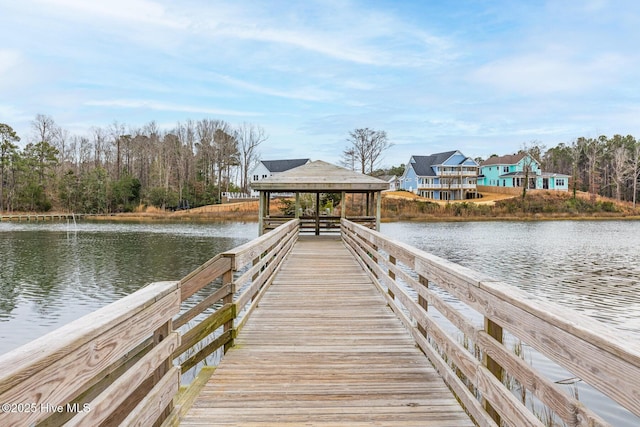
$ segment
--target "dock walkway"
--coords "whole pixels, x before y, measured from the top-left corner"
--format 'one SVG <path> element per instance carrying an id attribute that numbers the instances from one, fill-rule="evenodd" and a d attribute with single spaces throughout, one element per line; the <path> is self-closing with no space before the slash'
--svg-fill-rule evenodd
<path id="1" fill-rule="evenodd" d="M 181 420 L 181 426 L 252 425 L 298 425 L 349 426 L 367 425 L 474 426 L 444 382 L 417 347 L 414 340 L 389 307 L 366 273 L 340 240 L 323 238 L 301 239 L 294 247 L 271 286 L 239 335 L 234 346 L 225 356 L 187 414 Z"/>

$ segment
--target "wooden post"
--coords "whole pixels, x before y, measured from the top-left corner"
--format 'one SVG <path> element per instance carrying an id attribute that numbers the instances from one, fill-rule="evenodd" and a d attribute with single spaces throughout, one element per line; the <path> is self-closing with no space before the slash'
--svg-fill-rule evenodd
<path id="1" fill-rule="evenodd" d="M 370 216 L 370 198 L 371 194 L 372 193 L 368 192 L 366 194 L 365 205 L 366 203 L 365 210 L 365 216 Z"/>
<path id="2" fill-rule="evenodd" d="M 319 203 L 320 205 L 320 194 L 318 191 L 316 194 L 316 199 L 315 220 L 315 235 L 319 235 L 320 233 L 320 217 L 319 219 L 320 208 Z"/>
<path id="3" fill-rule="evenodd" d="M 499 343 L 503 343 L 503 328 L 485 316 L 484 323 L 485 331 Z M 503 368 L 485 352 L 483 362 L 486 368 L 502 383 L 503 378 Z M 484 406 L 486 411 L 497 424 L 501 426 L 501 417 L 488 401 L 484 398 Z"/>
<path id="4" fill-rule="evenodd" d="M 270 192 L 268 191 L 264 193 L 266 194 L 265 198 L 265 217 L 269 217 L 270 215 Z"/>
<path id="5" fill-rule="evenodd" d="M 265 234 L 264 233 L 264 216 L 265 212 L 264 207 L 264 196 L 265 192 L 261 191 L 259 193 L 259 211 L 258 215 L 259 219 L 259 235 Z"/>
<path id="6" fill-rule="evenodd" d="M 222 281 L 223 285 L 227 284 L 231 284 L 231 288 L 228 293 L 223 299 L 223 305 L 229 304 L 233 303 L 233 296 L 235 292 L 235 283 L 233 283 L 233 275 L 235 260 L 232 260 L 232 267 L 228 271 L 224 273 L 222 277 Z M 224 324 L 223 332 L 233 329 L 234 320 L 237 314 L 234 309 L 234 311 L 232 319 Z M 232 338 L 224 346 L 224 353 L 226 354 L 229 349 L 234 346 L 234 338 L 232 332 Z"/>
<path id="7" fill-rule="evenodd" d="M 297 220 L 300 216 L 300 194 L 301 193 L 297 192 L 295 194 L 295 212 L 294 216 Z"/>
<path id="8" fill-rule="evenodd" d="M 341 218 L 346 218 L 346 209 L 347 211 L 346 202 L 346 193 L 347 192 L 343 191 L 341 193 Z"/>
<path id="9" fill-rule="evenodd" d="M 153 347 L 158 345 L 173 331 L 172 319 L 169 319 L 166 323 L 160 326 L 153 334 Z M 153 385 L 158 384 L 164 376 L 173 366 L 171 357 L 160 364 L 153 375 Z M 160 425 L 171 413 L 173 409 L 173 401 L 171 401 L 161 414 L 155 424 L 156 425 Z"/>
<path id="10" fill-rule="evenodd" d="M 394 272 L 389 269 L 388 274 L 390 278 L 394 281 L 395 281 L 396 276 Z M 394 265 L 396 265 L 396 259 L 394 256 L 390 255 L 389 256 L 389 262 Z M 388 288 L 388 293 L 391 297 L 393 300 L 395 297 L 395 296 L 393 292 L 389 289 Z"/>
<path id="11" fill-rule="evenodd" d="M 425 299 L 420 295 L 418 295 L 418 303 L 426 312 L 428 309 L 428 303 L 426 299 Z M 418 279 L 420 284 L 426 288 L 428 288 L 428 279 L 420 275 L 419 274 Z M 418 324 L 418 329 L 422 335 L 426 337 L 427 335 L 427 331 L 422 325 Z"/>
<path id="12" fill-rule="evenodd" d="M 381 210 L 382 198 L 381 191 L 380 193 L 379 191 L 375 193 L 376 199 L 376 231 L 380 231 L 381 214 Z"/>

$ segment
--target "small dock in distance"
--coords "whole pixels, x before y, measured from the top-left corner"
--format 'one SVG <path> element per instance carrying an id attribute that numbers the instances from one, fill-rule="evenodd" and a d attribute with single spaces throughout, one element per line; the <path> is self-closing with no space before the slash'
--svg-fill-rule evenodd
<path id="1" fill-rule="evenodd" d="M 0 214 L 0 222 L 4 221 L 27 222 L 52 221 L 78 220 L 91 216 L 88 214 L 64 213 L 42 214 L 33 214 L 29 213 L 15 214 L 8 214 Z"/>

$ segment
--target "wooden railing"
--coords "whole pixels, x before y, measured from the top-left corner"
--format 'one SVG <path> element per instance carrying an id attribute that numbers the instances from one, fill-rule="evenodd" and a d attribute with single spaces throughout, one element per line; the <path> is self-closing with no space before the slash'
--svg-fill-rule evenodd
<path id="1" fill-rule="evenodd" d="M 512 426 L 544 425 L 533 412 L 551 412 L 568 426 L 599 426 L 609 425 L 591 410 L 533 367 L 503 343 L 503 338 L 510 341 L 519 339 L 640 417 L 640 345 L 623 338 L 620 333 L 588 317 L 534 297 L 514 287 L 491 279 L 471 270 L 391 239 L 362 226 L 342 220 L 343 240 L 370 273 L 393 309 L 411 332 L 420 348 L 426 354 L 469 413 L 481 427 L 501 425 L 501 420 Z M 533 396 L 535 411 L 504 383 L 517 384 Z M 480 321 L 458 309 L 452 300 L 457 300 L 479 313 Z M 437 318 L 443 316 L 448 320 L 447 326 Z"/>
<path id="2" fill-rule="evenodd" d="M 311 216 L 304 216 L 300 217 L 300 232 L 312 234 L 339 234 L 341 217 L 330 215 L 319 215 L 317 222 L 315 217 Z M 264 226 L 266 231 L 272 230 L 291 220 L 291 217 L 279 216 L 271 216 L 264 219 Z M 376 229 L 376 216 L 349 216 L 349 221 L 363 225 L 366 227 Z"/>
<path id="3" fill-rule="evenodd" d="M 212 373 L 212 369 L 202 369 L 207 357 L 232 345 L 234 338 L 272 280 L 282 261 L 297 239 L 300 221 L 293 220 L 252 241 L 216 256 L 180 281 L 153 283 L 130 295 L 0 357 L 0 426 L 40 425 L 44 426 L 127 425 L 175 425 L 195 395 L 186 387 L 179 388 L 181 374 L 195 369 L 193 385 L 198 386 Z"/>
<path id="4" fill-rule="evenodd" d="M 95 214 L 71 213 L 38 214 L 31 214 L 27 213 L 19 214 L 0 214 L 0 222 L 5 221 L 15 221 L 20 222 L 25 221 L 29 222 L 46 221 L 52 221 L 57 220 L 61 221 L 66 220 L 78 220 L 95 216 Z"/>
<path id="5" fill-rule="evenodd" d="M 122 422 L 126 425 L 148 425 L 160 417 L 165 408 L 170 408 L 172 399 L 179 386 L 179 368 L 173 367 L 171 355 L 180 344 L 180 335 L 171 329 L 172 318 L 179 312 L 180 296 L 178 282 L 155 283 L 0 357 L 0 422 L 1 426 L 46 425 L 60 425 L 68 421 L 68 426 L 101 425 L 104 421 L 114 426 Z"/>

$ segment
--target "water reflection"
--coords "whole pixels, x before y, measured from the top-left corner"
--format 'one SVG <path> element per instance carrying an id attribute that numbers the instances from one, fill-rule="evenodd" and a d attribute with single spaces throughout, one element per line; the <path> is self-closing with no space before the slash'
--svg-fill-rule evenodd
<path id="1" fill-rule="evenodd" d="M 65 223 L 0 223 L 0 354 L 5 352 L 135 291 L 153 281 L 166 280 L 178 280 L 216 254 L 245 242 L 257 236 L 256 223 L 173 224 L 80 223 L 71 231 Z"/>

